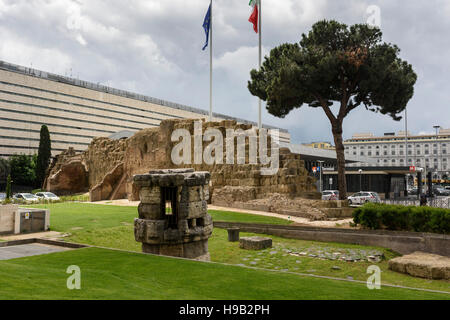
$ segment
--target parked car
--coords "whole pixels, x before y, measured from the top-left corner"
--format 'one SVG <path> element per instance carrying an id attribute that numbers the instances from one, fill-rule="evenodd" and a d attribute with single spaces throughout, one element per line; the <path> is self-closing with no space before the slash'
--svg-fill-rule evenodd
<path id="1" fill-rule="evenodd" d="M 18 200 L 24 201 L 27 202 L 39 202 L 40 200 L 38 197 L 33 194 L 29 193 L 20 193 L 13 196 L 13 199 Z"/>
<path id="2" fill-rule="evenodd" d="M 418 195 L 418 188 L 416 187 L 414 187 L 408 190 L 408 195 Z"/>
<path id="3" fill-rule="evenodd" d="M 450 190 L 450 186 L 446 186 L 445 188 L 446 190 Z"/>
<path id="4" fill-rule="evenodd" d="M 351 205 L 358 204 L 363 204 L 371 202 L 376 203 L 382 202 L 379 196 L 376 192 L 358 192 L 348 197 L 349 204 Z"/>
<path id="5" fill-rule="evenodd" d="M 59 201 L 61 199 L 58 196 L 53 193 L 49 192 L 39 192 L 35 194 L 37 197 L 43 200 L 55 201 Z"/>
<path id="6" fill-rule="evenodd" d="M 322 200 L 339 200 L 339 191 L 335 190 L 327 190 L 322 192 Z"/>
<path id="7" fill-rule="evenodd" d="M 442 196 L 450 196 L 450 190 L 448 190 L 446 189 L 441 186 L 433 186 L 433 192 L 435 195 Z"/>
<path id="8" fill-rule="evenodd" d="M 0 201 L 4 201 L 6 198 L 6 193 L 0 193 Z"/>

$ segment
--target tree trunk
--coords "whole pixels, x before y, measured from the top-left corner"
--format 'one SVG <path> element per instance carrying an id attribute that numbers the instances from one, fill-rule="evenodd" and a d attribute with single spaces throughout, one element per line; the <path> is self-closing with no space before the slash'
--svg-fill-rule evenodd
<path id="1" fill-rule="evenodd" d="M 342 121 L 337 120 L 332 122 L 332 131 L 334 138 L 336 149 L 337 160 L 338 182 L 338 187 L 340 200 L 347 200 L 347 191 L 345 171 L 345 157 L 343 140 L 342 135 L 343 131 L 342 126 Z"/>

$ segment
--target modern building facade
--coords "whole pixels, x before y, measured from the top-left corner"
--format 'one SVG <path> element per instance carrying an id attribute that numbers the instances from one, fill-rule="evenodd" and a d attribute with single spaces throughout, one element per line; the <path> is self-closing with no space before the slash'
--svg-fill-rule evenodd
<path id="1" fill-rule="evenodd" d="M 335 148 L 331 143 L 327 142 L 313 142 L 309 144 L 303 144 L 304 146 L 309 147 L 320 149 L 331 150 L 335 150 Z"/>
<path id="2" fill-rule="evenodd" d="M 352 138 L 344 142 L 346 156 L 360 156 L 370 158 L 374 160 L 373 164 L 366 163 L 350 164 L 351 167 L 363 166 L 392 167 L 411 167 L 424 168 L 427 172 L 432 171 L 436 179 L 448 179 L 450 170 L 450 129 L 441 129 L 434 135 L 406 135 L 404 131 L 397 134 L 393 133 L 387 133 L 383 136 L 377 137 L 370 133 L 364 134 L 356 134 Z"/>
<path id="3" fill-rule="evenodd" d="M 119 132 L 136 132 L 142 129 L 158 126 L 162 120 L 173 118 L 207 119 L 210 115 L 207 111 L 149 97 L 88 82 L 15 65 L 0 61 L 0 157 L 8 157 L 15 154 L 37 154 L 41 125 L 48 125 L 52 142 L 52 155 L 54 156 L 71 147 L 80 152 L 85 150 L 93 138 L 114 136 Z M 241 123 L 250 123 L 257 127 L 256 123 L 219 114 L 214 114 L 213 121 L 230 120 L 235 120 Z M 279 129 L 281 142 L 290 143 L 290 135 L 287 130 Z M 270 126 L 263 126 L 269 129 L 278 129 Z"/>

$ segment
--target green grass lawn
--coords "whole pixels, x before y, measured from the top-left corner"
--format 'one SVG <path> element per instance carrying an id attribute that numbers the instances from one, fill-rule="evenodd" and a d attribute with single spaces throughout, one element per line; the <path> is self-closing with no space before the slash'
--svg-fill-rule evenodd
<path id="1" fill-rule="evenodd" d="M 240 250 L 237 243 L 231 243 L 227 241 L 227 235 L 225 230 L 215 228 L 209 243 L 209 248 L 212 261 L 230 264 L 250 266 L 272 270 L 284 270 L 290 272 L 329 276 L 346 279 L 350 277 L 356 280 L 366 281 L 367 277 L 366 270 L 371 263 L 365 262 L 349 263 L 341 261 L 322 260 L 315 258 L 290 256 L 286 251 L 290 250 L 299 252 L 312 247 L 330 250 L 346 249 L 347 250 L 358 249 L 382 251 L 387 259 L 378 264 L 382 271 L 382 283 L 445 291 L 450 291 L 450 283 L 446 281 L 440 281 L 415 278 L 388 270 L 387 260 L 396 256 L 396 254 L 386 249 L 344 244 L 315 242 L 272 237 L 275 248 L 256 252 Z M 125 207 L 71 203 L 69 204 L 56 204 L 44 206 L 51 210 L 51 222 L 52 230 L 71 233 L 66 241 L 81 243 L 104 247 L 140 252 L 142 246 L 134 240 L 133 221 L 137 214 L 137 207 Z M 211 211 L 214 220 L 266 223 L 288 224 L 290 221 L 274 218 L 257 216 L 246 214 Z M 245 236 L 250 234 L 243 233 L 240 235 Z"/>
<path id="2" fill-rule="evenodd" d="M 256 270 L 221 264 L 206 263 L 93 248 L 86 248 L 72 251 L 5 261 L 0 261 L 0 299 L 173 299 L 177 300 L 194 299 L 233 299 L 240 300 L 263 299 L 291 299 L 296 300 L 307 299 L 450 299 L 449 295 L 394 288 L 384 287 L 380 290 L 370 290 L 363 284 L 307 277 L 285 273 L 261 270 Z M 68 275 L 65 270 L 71 265 L 78 265 L 81 270 L 81 290 L 68 290 L 66 286 Z"/>

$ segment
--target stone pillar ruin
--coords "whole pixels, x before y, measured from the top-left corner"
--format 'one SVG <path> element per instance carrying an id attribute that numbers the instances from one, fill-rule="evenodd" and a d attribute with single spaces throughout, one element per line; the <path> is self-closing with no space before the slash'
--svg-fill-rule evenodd
<path id="1" fill-rule="evenodd" d="M 135 220 L 135 238 L 137 242 L 141 242 L 143 252 L 147 253 L 201 260 L 209 260 L 208 241 L 212 233 L 213 225 L 211 216 L 207 214 L 207 203 L 209 195 L 210 172 L 196 172 L 192 169 L 170 169 L 168 170 L 155 170 L 147 174 L 134 176 L 133 181 L 134 186 L 139 190 L 140 203 L 138 208 L 139 218 Z"/>

